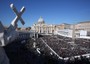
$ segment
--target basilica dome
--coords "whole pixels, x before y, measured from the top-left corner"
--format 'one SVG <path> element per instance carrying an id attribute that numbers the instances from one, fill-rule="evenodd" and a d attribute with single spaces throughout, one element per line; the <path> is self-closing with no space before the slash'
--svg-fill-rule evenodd
<path id="1" fill-rule="evenodd" d="M 43 18 L 41 16 L 38 20 L 38 23 L 45 23 Z"/>

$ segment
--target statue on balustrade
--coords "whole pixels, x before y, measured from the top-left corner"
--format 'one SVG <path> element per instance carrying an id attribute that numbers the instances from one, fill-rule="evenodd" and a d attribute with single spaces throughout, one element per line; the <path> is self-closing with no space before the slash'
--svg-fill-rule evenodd
<path id="1" fill-rule="evenodd" d="M 20 20 L 23 25 L 25 24 L 25 23 L 21 17 L 22 13 L 26 10 L 24 9 L 26 8 L 22 7 L 19 13 L 13 4 L 10 5 L 10 6 L 12 10 L 13 10 L 16 15 L 16 16 L 12 22 L 11 22 L 10 26 L 6 29 L 5 28 L 2 24 L 0 20 L 0 64 L 10 64 L 9 61 L 9 60 L 4 50 L 3 46 L 5 46 L 15 40 L 18 36 L 18 32 L 16 31 L 17 25 L 18 20 Z"/>

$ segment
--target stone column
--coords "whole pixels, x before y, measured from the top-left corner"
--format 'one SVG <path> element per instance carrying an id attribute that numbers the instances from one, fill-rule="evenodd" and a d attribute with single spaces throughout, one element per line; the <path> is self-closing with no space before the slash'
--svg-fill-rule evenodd
<path id="1" fill-rule="evenodd" d="M 72 41 L 74 44 L 75 40 L 75 25 L 73 23 L 72 34 Z"/>

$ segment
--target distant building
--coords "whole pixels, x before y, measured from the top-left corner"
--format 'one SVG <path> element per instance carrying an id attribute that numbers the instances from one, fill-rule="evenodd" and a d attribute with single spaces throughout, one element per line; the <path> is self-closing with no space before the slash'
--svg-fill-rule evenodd
<path id="1" fill-rule="evenodd" d="M 26 27 L 22 28 L 20 27 L 15 30 L 20 31 L 30 31 L 31 29 L 31 27 L 28 27 L 24 28 Z"/>
<path id="2" fill-rule="evenodd" d="M 49 34 L 53 33 L 57 30 L 68 29 L 70 28 L 70 24 L 66 24 L 66 23 L 58 25 L 49 24 L 51 25 L 46 24 L 43 18 L 41 17 L 40 17 L 37 22 L 38 23 L 33 24 L 33 27 L 32 25 L 31 30 L 35 30 L 33 31 L 44 34 Z"/>
<path id="3" fill-rule="evenodd" d="M 86 21 L 84 22 L 79 22 L 79 23 L 75 25 L 75 29 L 78 30 L 83 30 L 90 31 L 90 21 Z"/>
<path id="4" fill-rule="evenodd" d="M 49 25 L 45 24 L 45 22 L 43 18 L 41 17 L 40 17 L 35 25 L 34 23 L 33 26 L 30 28 L 36 32 L 41 33 L 48 34 L 49 33 L 53 33 L 55 29 L 55 25 Z"/>
<path id="5" fill-rule="evenodd" d="M 56 27 L 58 30 L 69 29 L 70 29 L 71 25 L 66 23 L 63 23 L 59 25 L 56 25 Z"/>
<path id="6" fill-rule="evenodd" d="M 84 22 L 80 22 L 76 24 L 74 24 L 74 28 L 73 27 L 73 26 L 72 24 L 70 29 L 58 30 L 57 30 L 55 34 L 63 35 L 64 36 L 68 37 L 72 37 L 73 33 L 73 28 L 74 30 L 75 28 L 74 33 L 74 37 L 78 38 L 76 37 L 81 38 L 89 38 L 90 40 L 90 21 L 86 21 Z"/>

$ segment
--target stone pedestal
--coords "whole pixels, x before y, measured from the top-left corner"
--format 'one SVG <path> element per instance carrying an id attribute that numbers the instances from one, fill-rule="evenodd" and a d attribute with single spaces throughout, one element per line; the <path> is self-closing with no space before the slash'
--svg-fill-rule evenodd
<path id="1" fill-rule="evenodd" d="M 0 64 L 10 64 L 9 61 L 9 60 L 3 48 L 1 46 L 0 49 Z"/>

